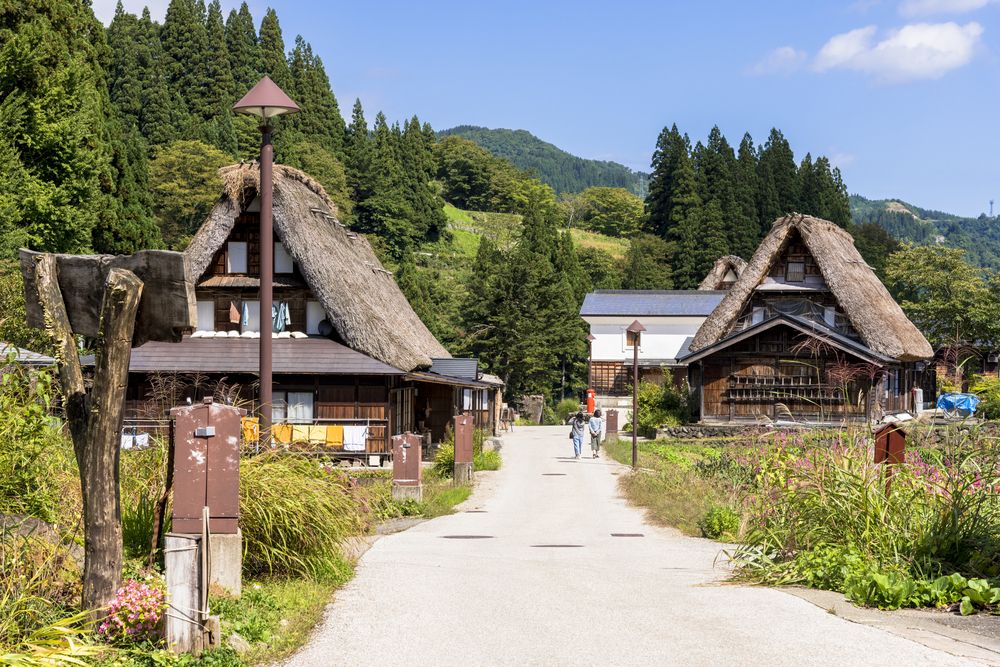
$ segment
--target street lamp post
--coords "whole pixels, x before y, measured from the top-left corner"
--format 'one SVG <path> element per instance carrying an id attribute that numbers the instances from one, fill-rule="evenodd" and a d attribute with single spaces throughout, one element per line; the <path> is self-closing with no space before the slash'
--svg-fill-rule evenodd
<path id="1" fill-rule="evenodd" d="M 597 338 L 592 334 L 588 334 L 587 338 L 589 354 L 588 361 L 588 381 L 587 385 L 588 389 L 593 389 L 593 376 L 592 372 L 593 354 L 593 343 Z"/>
<path id="2" fill-rule="evenodd" d="M 259 342 L 260 410 L 260 436 L 262 440 L 269 436 L 272 416 L 272 326 L 273 258 L 272 195 L 273 185 L 272 169 L 273 165 L 273 147 L 271 141 L 271 119 L 282 114 L 299 112 L 299 107 L 268 76 L 264 76 L 246 95 L 232 107 L 235 112 L 258 116 L 261 120 L 260 130 L 262 135 L 260 154 L 260 237 L 259 241 L 260 263 L 260 289 L 259 302 L 261 329 Z"/>
<path id="3" fill-rule="evenodd" d="M 639 350 L 641 339 L 641 333 L 647 329 L 636 319 L 627 329 L 628 335 L 628 339 L 631 343 L 633 348 L 633 390 L 632 413 L 631 421 L 632 423 L 632 466 L 633 470 L 637 470 L 637 433 L 638 411 L 638 385 L 639 379 L 638 364 Z"/>

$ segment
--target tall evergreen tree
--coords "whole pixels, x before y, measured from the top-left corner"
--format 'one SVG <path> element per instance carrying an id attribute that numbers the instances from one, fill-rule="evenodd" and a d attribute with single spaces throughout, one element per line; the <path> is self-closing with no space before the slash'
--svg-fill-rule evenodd
<path id="1" fill-rule="evenodd" d="M 168 6 L 160 38 L 164 54 L 163 64 L 171 94 L 185 101 L 191 125 L 184 134 L 198 133 L 202 122 L 212 117 L 211 83 L 208 76 L 209 45 L 203 5 L 195 0 L 171 0 Z"/>
<path id="2" fill-rule="evenodd" d="M 356 99 L 353 106 L 351 122 L 346 131 L 345 142 L 346 164 L 348 176 L 348 187 L 353 201 L 357 204 L 368 198 L 371 193 L 372 145 L 371 136 L 360 99 Z"/>
<path id="3" fill-rule="evenodd" d="M 303 139 L 316 143 L 338 156 L 343 157 L 345 125 L 337 100 L 333 93 L 321 59 L 313 53 L 312 47 L 301 36 L 297 36 L 290 60 L 290 73 L 292 84 L 290 93 L 293 98 L 305 112 L 290 118 L 290 124 Z"/>
<path id="4" fill-rule="evenodd" d="M 286 57 L 284 41 L 277 14 L 273 9 L 268 8 L 262 21 L 259 33 L 260 63 L 262 73 L 268 76 L 280 87 L 287 92 L 292 90 L 291 75 Z"/>
<path id="5" fill-rule="evenodd" d="M 127 126 L 139 127 L 143 103 L 143 80 L 151 74 L 145 70 L 140 62 L 141 51 L 145 46 L 139 19 L 134 15 L 126 12 L 120 0 L 116 6 L 115 14 L 107 30 L 107 39 L 111 57 L 107 65 L 107 75 L 110 100 Z"/>
<path id="6" fill-rule="evenodd" d="M 674 246 L 656 235 L 646 234 L 638 234 L 631 239 L 625 259 L 622 275 L 622 288 L 640 290 L 665 290 L 673 288 L 671 264 L 673 260 Z"/>
<path id="7" fill-rule="evenodd" d="M 760 152 L 758 167 L 760 193 L 759 197 L 760 217 L 764 233 L 768 230 L 775 219 L 794 211 L 799 202 L 799 192 L 798 171 L 790 145 L 781 132 L 773 127 L 767 141 Z"/>
<path id="8" fill-rule="evenodd" d="M 151 147 L 162 145 L 177 139 L 189 125 L 186 105 L 183 99 L 171 92 L 165 64 L 166 58 L 162 48 L 159 26 L 152 21 L 148 8 L 145 8 L 139 21 L 137 49 L 139 56 L 139 67 L 142 74 L 141 108 L 139 116 L 139 130 Z"/>
<path id="9" fill-rule="evenodd" d="M 675 123 L 670 129 L 664 128 L 659 135 L 652 160 L 652 172 L 649 185 L 649 192 L 646 198 L 647 218 L 650 231 L 665 237 L 671 225 L 672 217 L 672 209 L 676 179 L 675 173 L 681 159 L 689 157 L 690 143 L 686 135 L 682 136 Z"/>
<path id="10" fill-rule="evenodd" d="M 236 89 L 230 66 L 230 61 L 220 1 L 212 0 L 207 9 L 206 26 L 208 45 L 206 64 L 206 75 L 210 88 L 206 96 L 209 112 L 202 134 L 206 141 L 230 155 L 235 155 L 237 151 L 237 138 L 231 107 L 235 100 Z"/>
<path id="11" fill-rule="evenodd" d="M 676 241 L 677 247 L 676 259 L 673 269 L 674 282 L 679 289 L 687 289 L 696 287 L 699 281 L 701 235 L 699 214 L 703 203 L 698 193 L 698 182 L 691 158 L 684 152 L 678 161 L 674 176 L 673 195 L 671 203 L 671 219 L 667 237 Z"/>
<path id="12" fill-rule="evenodd" d="M 62 0 L 27 0 L 8 6 L 0 15 L 0 154 L 3 158 L 3 176 L 0 180 L 0 209 L 5 214 L 0 224 L 0 246 L 11 249 L 11 239 L 38 250 L 65 252 L 132 249 L 126 239 L 153 239 L 156 231 L 145 228 L 141 200 L 130 195 L 132 160 L 145 158 L 122 149 L 123 127 L 111 105 L 103 63 L 111 61 L 104 30 L 86 4 Z M 125 217 L 126 204 L 129 212 L 140 216 L 135 221 Z M 121 173 L 128 182 L 117 183 Z"/>
<path id="13" fill-rule="evenodd" d="M 238 99 L 248 92 L 261 78 L 261 59 L 255 24 L 247 3 L 242 2 L 239 11 L 231 10 L 226 21 L 225 34 L 234 88 L 234 98 Z M 235 156 L 242 159 L 256 155 L 260 143 L 260 134 L 257 121 L 245 114 L 238 114 L 233 120 L 237 145 Z"/>
<path id="14" fill-rule="evenodd" d="M 732 238 L 730 251 L 747 260 L 752 256 L 761 238 L 762 229 L 758 218 L 757 195 L 758 191 L 757 172 L 757 153 L 751 136 L 747 132 L 741 141 L 737 157 L 734 185 L 734 195 L 739 211 L 739 233 Z"/>

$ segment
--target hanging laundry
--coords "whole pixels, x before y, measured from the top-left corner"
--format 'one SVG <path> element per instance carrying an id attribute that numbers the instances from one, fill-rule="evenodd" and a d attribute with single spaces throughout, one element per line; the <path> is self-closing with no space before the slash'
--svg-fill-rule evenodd
<path id="1" fill-rule="evenodd" d="M 232 301 L 230 302 L 229 317 L 229 322 L 232 324 L 239 324 L 241 320 L 240 312 L 235 303 Z"/>
<path id="2" fill-rule="evenodd" d="M 288 302 L 282 302 L 281 307 L 283 308 L 284 316 L 284 323 L 286 327 L 290 327 L 291 325 L 290 308 Z"/>
<path id="3" fill-rule="evenodd" d="M 249 326 L 249 307 L 247 301 L 243 301 L 242 306 L 242 326 L 245 327 Z"/>
<path id="4" fill-rule="evenodd" d="M 342 448 L 344 445 L 344 426 L 337 424 L 327 425 L 326 438 L 326 446 L 334 448 Z"/>
<path id="5" fill-rule="evenodd" d="M 286 322 L 287 303 L 279 301 L 273 304 L 271 309 L 272 323 L 272 331 L 275 333 L 280 333 L 285 330 Z"/>
<path id="6" fill-rule="evenodd" d="M 367 442 L 368 430 L 367 426 L 362 425 L 360 426 L 344 426 L 344 451 L 365 451 Z"/>

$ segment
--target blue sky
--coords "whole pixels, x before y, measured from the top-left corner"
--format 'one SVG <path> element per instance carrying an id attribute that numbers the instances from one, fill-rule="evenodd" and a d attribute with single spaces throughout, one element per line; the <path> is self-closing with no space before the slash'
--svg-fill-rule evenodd
<path id="1" fill-rule="evenodd" d="M 249 3 L 258 24 L 267 5 L 276 8 L 288 47 L 300 33 L 322 57 L 344 113 L 359 96 L 370 120 L 380 108 L 392 120 L 416 114 L 438 129 L 464 124 L 526 129 L 575 155 L 614 160 L 646 171 L 659 129 L 674 122 L 694 140 L 705 137 L 715 123 L 735 145 L 746 130 L 760 143 L 773 125 L 783 130 L 799 159 L 807 152 L 827 155 L 841 168 L 850 191 L 873 198 L 898 197 L 918 205 L 973 216 L 988 209 L 990 197 L 1000 201 L 997 158 L 1000 141 L 1000 48 L 1000 0 L 859 0 L 855 2 L 625 2 L 426 2 L 253 2 Z M 125 1 L 126 10 L 139 12 L 144 4 L 161 20 L 168 1 Z M 114 0 L 93 0 L 96 13 L 107 22 L 113 13 Z M 223 0 L 226 11 L 238 2 Z"/>

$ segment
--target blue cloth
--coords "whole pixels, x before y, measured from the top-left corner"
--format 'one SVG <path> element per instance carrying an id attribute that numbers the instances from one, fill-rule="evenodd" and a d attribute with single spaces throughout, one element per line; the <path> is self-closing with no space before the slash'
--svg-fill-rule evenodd
<path id="1" fill-rule="evenodd" d="M 578 436 L 574 435 L 572 439 L 574 452 L 574 456 L 578 457 L 581 456 L 582 450 L 583 440 L 582 436 Z"/>
<path id="2" fill-rule="evenodd" d="M 271 309 L 272 313 L 272 332 L 279 333 L 285 330 L 285 328 L 291 324 L 290 311 L 287 302 L 282 301 L 273 304 Z"/>
<path id="3" fill-rule="evenodd" d="M 242 326 L 245 327 L 249 325 L 249 313 L 248 302 L 244 301 L 242 304 Z"/>
<path id="4" fill-rule="evenodd" d="M 961 412 L 970 415 L 975 413 L 979 404 L 981 399 L 977 396 L 973 394 L 955 393 L 948 393 L 940 395 L 937 402 L 937 407 L 947 412 Z"/>

